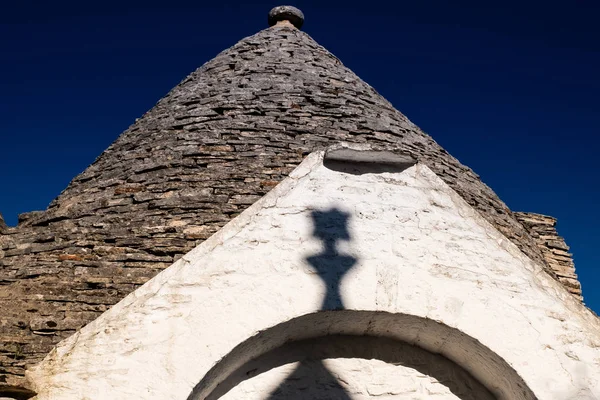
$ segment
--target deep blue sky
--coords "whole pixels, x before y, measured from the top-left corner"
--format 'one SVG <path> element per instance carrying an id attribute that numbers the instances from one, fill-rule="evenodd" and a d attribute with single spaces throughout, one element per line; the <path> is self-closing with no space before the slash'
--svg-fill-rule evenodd
<path id="1" fill-rule="evenodd" d="M 597 250 L 600 237 L 599 178 L 598 154 L 600 123 L 600 2 L 595 0 L 494 2 L 476 1 L 371 1 L 303 1 L 289 2 L 301 8 L 307 17 L 304 30 L 338 57 L 456 157 L 476 171 L 512 209 L 545 213 L 559 218 L 558 230 L 571 246 L 588 306 L 600 313 L 600 256 Z M 218 2 L 137 1 L 69 2 L 14 1 L 3 5 L 0 17 L 0 210 L 9 224 L 14 225 L 18 213 L 45 208 L 75 176 L 86 168 L 117 136 L 187 74 L 239 40 L 266 27 L 266 13 L 279 2 L 222 1 Z"/>

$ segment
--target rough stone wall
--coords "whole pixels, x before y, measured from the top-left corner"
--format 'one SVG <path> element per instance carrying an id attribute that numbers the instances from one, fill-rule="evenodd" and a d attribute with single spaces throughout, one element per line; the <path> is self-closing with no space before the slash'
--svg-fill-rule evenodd
<path id="1" fill-rule="evenodd" d="M 575 272 L 575 266 L 569 248 L 564 239 L 558 233 L 556 229 L 556 219 L 552 217 L 533 213 L 516 212 L 514 214 L 519 221 L 525 226 L 538 245 L 547 263 L 558 279 L 571 293 L 579 299 L 583 301 L 581 285 Z"/>
<path id="2" fill-rule="evenodd" d="M 545 262 L 533 240 L 504 204 L 472 171 L 458 162 L 389 103 L 306 34 L 291 27 L 277 26 L 245 39 L 196 70 L 118 138 L 87 170 L 75 178 L 46 211 L 22 214 L 18 228 L 7 228 L 0 237 L 0 384 L 20 385 L 25 366 L 36 363 L 60 340 L 69 336 L 205 239 L 275 186 L 310 152 L 340 141 L 372 143 L 374 147 L 399 148 L 427 165 L 535 262 Z"/>

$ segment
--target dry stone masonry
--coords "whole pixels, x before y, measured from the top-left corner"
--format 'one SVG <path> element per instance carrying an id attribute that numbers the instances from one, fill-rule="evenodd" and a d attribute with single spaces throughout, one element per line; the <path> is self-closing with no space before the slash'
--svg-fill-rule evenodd
<path id="1" fill-rule="evenodd" d="M 514 214 L 517 218 L 527 229 L 538 245 L 548 265 L 556 275 L 559 281 L 575 296 L 583 301 L 581 286 L 576 274 L 572 255 L 569 251 L 569 247 L 561 236 L 559 236 L 556 230 L 556 219 L 552 217 L 533 213 L 528 213 L 518 212 Z"/>
<path id="2" fill-rule="evenodd" d="M 339 142 L 369 143 L 374 149 L 400 150 L 429 167 L 535 263 L 568 266 L 560 247 L 549 250 L 556 257 L 548 258 L 549 251 L 540 251 L 535 239 L 545 237 L 540 230 L 526 230 L 504 203 L 470 169 L 459 162 L 307 34 L 291 25 L 274 22 L 274 26 L 242 40 L 193 72 L 128 129 L 54 200 L 46 210 L 20 214 L 18 227 L 6 227 L 0 216 L 0 386 L 0 395 L 16 393 L 22 385 L 25 368 L 40 361 L 57 343 L 85 325 L 206 239 L 277 185 L 311 152 Z M 561 272 L 558 277 L 573 291 L 577 278 Z"/>
<path id="3" fill-rule="evenodd" d="M 0 233 L 3 233 L 7 228 L 7 226 L 3 218 L 2 214 L 0 214 Z"/>

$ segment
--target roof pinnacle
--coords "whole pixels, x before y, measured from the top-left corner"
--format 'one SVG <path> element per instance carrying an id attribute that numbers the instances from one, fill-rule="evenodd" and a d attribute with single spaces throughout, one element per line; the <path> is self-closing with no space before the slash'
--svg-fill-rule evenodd
<path id="1" fill-rule="evenodd" d="M 299 30 L 301 28 L 304 22 L 304 15 L 301 10 L 295 7 L 291 6 L 279 6 L 274 8 L 269 12 L 268 16 L 268 20 L 269 26 L 273 26 L 281 22 L 286 21 L 290 23 Z"/>

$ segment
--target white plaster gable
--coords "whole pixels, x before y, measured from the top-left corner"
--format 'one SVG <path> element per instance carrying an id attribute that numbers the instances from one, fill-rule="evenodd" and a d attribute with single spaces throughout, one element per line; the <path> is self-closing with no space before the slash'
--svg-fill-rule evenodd
<path id="1" fill-rule="evenodd" d="M 205 242 L 53 350 L 45 360 L 27 374 L 42 399 L 201 399 L 251 355 L 258 356 L 288 342 L 331 334 L 385 336 L 441 354 L 465 369 L 500 399 L 528 398 L 512 375 L 519 376 L 539 400 L 600 399 L 600 324 L 598 319 L 522 253 L 424 165 L 418 164 L 402 170 L 373 173 L 347 173 L 324 166 L 322 152 L 311 154 L 284 182 Z M 348 216 L 347 237 L 336 240 L 336 257 L 343 257 L 348 268 L 338 287 L 344 310 L 317 314 L 329 292 L 311 260 L 326 253 L 324 241 L 315 236 L 314 212 L 333 210 Z M 263 331 L 269 340 L 248 341 Z M 239 357 L 226 357 L 239 348 Z M 273 328 L 288 323 L 279 332 Z"/>

